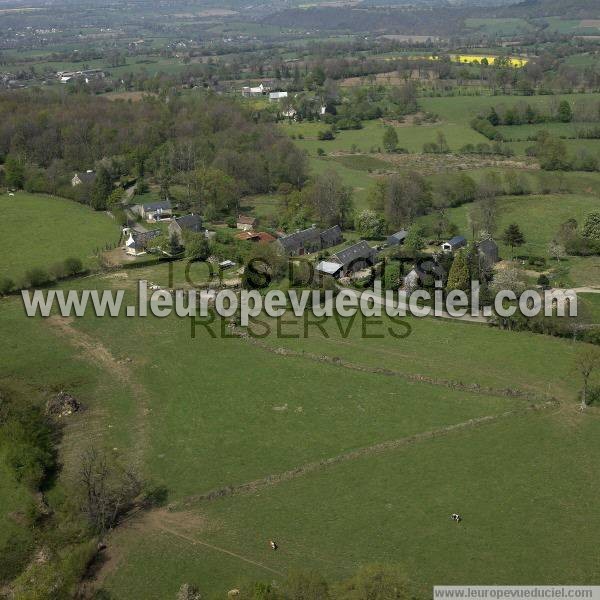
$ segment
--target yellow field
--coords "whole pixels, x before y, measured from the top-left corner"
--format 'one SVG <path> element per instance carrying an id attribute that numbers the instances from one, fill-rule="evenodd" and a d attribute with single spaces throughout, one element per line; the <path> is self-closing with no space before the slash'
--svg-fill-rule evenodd
<path id="1" fill-rule="evenodd" d="M 528 59 L 516 57 L 501 57 L 490 55 L 449 55 L 453 61 L 468 64 L 480 64 L 483 59 L 486 59 L 490 65 L 496 64 L 497 60 L 506 61 L 507 65 L 517 68 L 522 68 L 528 63 Z"/>

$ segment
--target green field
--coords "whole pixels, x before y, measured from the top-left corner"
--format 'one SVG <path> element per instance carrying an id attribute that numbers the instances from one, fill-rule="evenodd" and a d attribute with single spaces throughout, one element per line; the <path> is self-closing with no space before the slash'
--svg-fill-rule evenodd
<path id="1" fill-rule="evenodd" d="M 120 233 L 118 225 L 106 213 L 98 213 L 84 206 L 67 199 L 42 195 L 34 195 L 20 192 L 11 197 L 6 194 L 0 196 L 0 207 L 3 217 L 3 232 L 4 259 L 0 265 L 0 275 L 17 279 L 23 276 L 27 270 L 36 267 L 48 268 L 55 263 L 70 257 L 80 258 L 86 265 L 91 265 L 96 249 L 101 249 L 108 244 L 113 245 L 118 242 Z"/>
<path id="2" fill-rule="evenodd" d="M 498 126 L 498 130 L 507 141 L 529 141 L 541 131 L 545 131 L 557 137 L 576 138 L 578 130 L 596 127 L 597 123 L 585 123 L 558 123 L 536 124 L 530 124 L 510 126 Z M 585 143 L 590 140 L 578 140 Z"/>
<path id="3" fill-rule="evenodd" d="M 592 459 L 599 440 L 595 408 L 582 420 L 575 409 L 573 343 L 545 336 L 504 332 L 478 325 L 411 319 L 412 334 L 406 338 L 362 339 L 359 325 L 344 339 L 333 320 L 327 323 L 327 340 L 315 329 L 307 339 L 266 339 L 265 344 L 313 354 L 286 357 L 237 339 L 212 338 L 201 327 L 193 340 L 187 319 L 96 319 L 87 317 L 61 327 L 36 319 L 24 319 L 17 299 L 2 300 L 0 322 L 6 340 L 0 352 L 5 375 L 16 382 L 28 378 L 30 385 L 61 386 L 86 401 L 86 411 L 68 422 L 62 450 L 64 486 L 71 485 L 81 449 L 94 444 L 140 466 L 149 481 L 166 487 L 176 510 L 153 512 L 117 532 L 109 540 L 109 554 L 116 559 L 103 584 L 114 599 L 173 597 L 181 582 L 195 582 L 211 599 L 249 579 L 272 580 L 293 568 L 315 568 L 332 580 L 350 575 L 360 563 L 392 562 L 403 566 L 422 595 L 436 581 L 525 582 L 529 579 L 589 583 L 595 549 L 595 517 L 579 509 L 594 501 L 597 475 Z M 347 452 L 509 411 L 509 417 L 379 452 L 368 451 L 340 464 L 318 469 L 286 482 L 262 487 L 253 493 L 203 503 L 187 498 L 214 488 L 246 482 Z M 123 288 L 131 292 L 139 275 L 154 281 L 164 280 L 166 266 L 73 282 L 70 288 Z M 501 395 L 506 387 L 561 398 L 564 409 L 544 409 L 529 415 L 521 412 L 531 401 Z M 311 360 L 310 355 L 336 357 L 370 369 L 382 367 L 404 374 L 394 377 Z M 494 388 L 476 393 L 446 385 L 445 380 Z M 465 514 L 465 523 L 458 530 L 447 516 L 457 509 Z M 270 537 L 279 541 L 282 550 L 274 555 L 265 543 Z M 288 323 L 282 333 L 302 333 L 302 328 Z M 11 499 L 1 496 L 3 514 L 10 511 Z M 372 322 L 369 333 L 382 330 Z M 433 379 L 427 382 L 417 380 L 423 374 Z"/>
<path id="4" fill-rule="evenodd" d="M 296 137 L 296 142 L 299 147 L 304 149 L 312 156 L 316 156 L 319 148 L 323 149 L 327 154 L 343 151 L 347 152 L 351 151 L 367 153 L 381 151 L 385 124 L 379 121 L 364 121 L 362 129 L 341 131 L 337 133 L 335 140 L 323 141 L 317 139 L 318 132 L 327 130 L 329 126 L 324 123 L 314 123 L 307 122 L 286 124 L 282 126 L 289 135 Z M 399 146 L 406 149 L 412 153 L 420 153 L 427 142 L 434 142 L 438 131 L 444 133 L 451 149 L 456 150 L 469 143 L 475 144 L 486 141 L 485 137 L 475 131 L 466 123 L 442 122 L 431 125 L 405 125 L 396 127 L 399 140 Z"/>
<path id="5" fill-rule="evenodd" d="M 584 195 L 561 194 L 559 195 L 511 197 L 499 199 L 498 204 L 498 238 L 510 223 L 517 223 L 524 234 L 527 243 L 518 250 L 524 254 L 531 254 L 539 256 L 547 256 L 547 245 L 554 238 L 561 224 L 573 217 L 580 224 L 589 212 L 600 209 L 600 201 L 596 195 L 592 194 Z M 471 236 L 468 220 L 469 205 L 465 205 L 448 211 L 448 217 L 458 226 L 461 233 L 467 237 Z M 500 254 L 506 258 L 510 258 L 510 250 L 500 242 Z"/>
<path id="6" fill-rule="evenodd" d="M 532 31 L 535 29 L 530 23 L 523 19 L 517 18 L 467 18 L 465 21 L 465 27 L 472 29 L 476 29 L 488 35 L 495 36 L 511 36 Z"/>

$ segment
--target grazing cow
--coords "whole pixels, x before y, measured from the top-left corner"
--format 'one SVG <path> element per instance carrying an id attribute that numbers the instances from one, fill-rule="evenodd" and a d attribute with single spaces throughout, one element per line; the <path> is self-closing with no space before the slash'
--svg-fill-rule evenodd
<path id="1" fill-rule="evenodd" d="M 451 519 L 456 522 L 459 523 L 462 521 L 462 517 L 458 513 L 454 513 L 451 515 Z"/>
<path id="2" fill-rule="evenodd" d="M 278 547 L 276 543 L 272 540 L 271 541 L 270 539 L 269 544 L 272 550 L 277 550 Z"/>

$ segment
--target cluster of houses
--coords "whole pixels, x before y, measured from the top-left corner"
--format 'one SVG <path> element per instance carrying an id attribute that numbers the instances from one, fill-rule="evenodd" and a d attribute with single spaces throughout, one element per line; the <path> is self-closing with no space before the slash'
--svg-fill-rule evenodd
<path id="1" fill-rule="evenodd" d="M 195 214 L 182 215 L 184 216 L 170 218 L 168 229 L 168 236 L 175 241 L 178 246 L 184 246 L 184 237 L 186 233 L 204 233 L 208 238 L 212 232 L 208 232 L 203 225 L 201 217 Z M 156 229 L 148 231 L 142 231 L 131 228 L 124 228 L 124 234 L 126 238 L 125 243 L 125 250 L 128 255 L 135 256 L 139 256 L 145 254 L 152 245 L 152 240 L 158 237 L 163 233 L 161 229 Z"/>
<path id="2" fill-rule="evenodd" d="M 91 80 L 105 79 L 105 73 L 100 69 L 86 69 L 88 70 L 72 71 L 60 71 L 55 74 L 61 84 L 65 84 L 72 83 L 79 80 L 89 84 Z"/>
<path id="3" fill-rule="evenodd" d="M 245 215 L 239 215 L 236 221 L 236 228 L 240 231 L 235 236 L 238 240 L 263 244 L 276 244 L 280 252 L 289 257 L 296 257 L 321 252 L 340 245 L 343 241 L 343 235 L 339 224 L 322 230 L 315 225 L 308 228 L 277 237 L 267 232 L 256 230 L 257 224 L 256 218 Z M 378 261 L 378 251 L 362 239 L 322 259 L 316 266 L 316 272 L 337 278 L 350 276 L 360 271 L 374 266 Z M 168 234 L 179 246 L 183 246 L 186 232 L 203 233 L 209 238 L 211 233 L 206 230 L 199 215 L 192 214 L 174 217 L 171 204 L 168 200 L 137 205 L 132 208 L 133 212 L 149 223 L 169 221 Z M 404 287 L 411 288 L 426 285 L 443 277 L 443 270 L 434 257 L 415 266 L 404 278 Z M 125 249 L 128 255 L 137 256 L 145 253 L 151 246 L 152 240 L 162 234 L 162 230 L 140 231 L 133 229 L 126 229 Z M 481 260 L 490 266 L 499 261 L 498 246 L 494 240 L 487 239 L 478 243 L 477 247 Z M 462 236 L 456 236 L 440 244 L 440 250 L 444 253 L 454 253 L 467 245 L 467 240 Z M 407 230 L 401 230 L 387 237 L 387 246 L 391 247 L 403 245 L 408 234 Z M 85 180 L 92 173 L 88 172 L 75 175 L 81 180 Z"/>
<path id="4" fill-rule="evenodd" d="M 261 83 L 257 86 L 243 86 L 241 91 L 242 97 L 255 97 L 268 96 L 269 101 L 276 102 L 288 98 L 288 91 L 271 91 L 272 89 L 269 84 Z"/>

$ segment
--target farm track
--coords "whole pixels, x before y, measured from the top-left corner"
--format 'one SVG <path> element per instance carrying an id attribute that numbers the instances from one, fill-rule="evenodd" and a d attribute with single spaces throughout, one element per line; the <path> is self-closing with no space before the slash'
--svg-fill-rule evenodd
<path id="1" fill-rule="evenodd" d="M 104 345 L 87 334 L 72 327 L 73 319 L 53 316 L 44 320 L 56 333 L 64 338 L 74 347 L 81 351 L 81 357 L 96 366 L 100 367 L 105 370 L 111 379 L 119 381 L 124 387 L 130 390 L 134 401 L 136 413 L 136 423 L 128 429 L 133 433 L 133 462 L 138 466 L 142 466 L 143 456 L 147 441 L 147 428 L 146 424 L 148 412 L 147 399 L 147 392 L 144 386 L 136 381 L 131 369 L 128 364 L 115 358 L 112 354 Z M 90 443 L 97 439 L 101 442 L 102 432 L 97 430 L 89 431 L 85 431 L 69 437 L 75 447 L 84 442 Z M 92 421 L 101 421 L 102 408 L 94 408 Z"/>
<path id="2" fill-rule="evenodd" d="M 325 470 L 330 467 L 362 458 L 391 451 L 421 442 L 448 435 L 455 432 L 469 429 L 493 423 L 509 417 L 523 415 L 529 412 L 559 407 L 561 403 L 554 399 L 537 404 L 533 404 L 520 409 L 508 411 L 497 415 L 491 415 L 474 418 L 463 422 L 393 440 L 382 442 L 348 452 L 332 457 L 304 464 L 278 474 L 271 475 L 245 483 L 214 489 L 202 494 L 185 498 L 180 505 L 186 508 L 199 503 L 211 501 L 221 498 L 250 493 L 281 483 L 297 479 L 309 474 Z"/>

